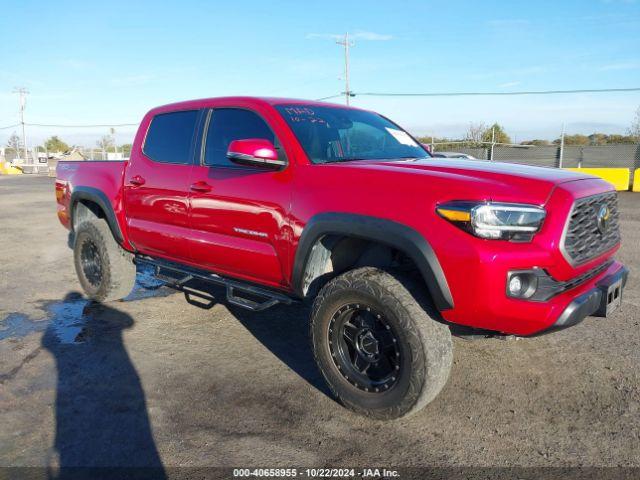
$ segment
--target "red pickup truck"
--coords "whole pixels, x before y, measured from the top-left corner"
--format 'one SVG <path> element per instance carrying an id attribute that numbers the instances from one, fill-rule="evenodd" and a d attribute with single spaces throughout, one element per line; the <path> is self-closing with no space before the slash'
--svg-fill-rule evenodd
<path id="1" fill-rule="evenodd" d="M 607 316 L 619 305 L 628 270 L 612 258 L 620 243 L 617 196 L 611 185 L 599 179 L 566 170 L 457 159 L 434 159 L 413 137 L 392 121 L 374 112 L 323 103 L 286 99 L 231 97 L 188 101 L 155 108 L 145 115 L 135 138 L 130 160 L 123 162 L 59 162 L 57 169 L 56 193 L 59 219 L 68 230 L 79 281 L 90 299 L 104 302 L 126 297 L 134 285 L 137 264 L 148 263 L 169 286 L 183 291 L 190 302 L 209 308 L 215 301 L 209 290 L 225 286 L 228 303 L 254 310 L 311 299 L 310 339 L 317 364 L 334 394 L 346 406 L 362 414 L 382 419 L 395 418 L 416 412 L 435 397 L 447 381 L 452 359 L 451 331 L 462 326 L 476 331 L 527 336 L 576 324 L 589 315 Z"/>

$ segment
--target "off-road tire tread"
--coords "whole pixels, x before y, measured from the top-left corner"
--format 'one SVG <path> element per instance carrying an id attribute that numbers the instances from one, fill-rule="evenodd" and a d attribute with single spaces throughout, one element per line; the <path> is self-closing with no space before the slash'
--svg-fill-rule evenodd
<path id="1" fill-rule="evenodd" d="M 87 296 L 97 302 L 108 302 L 122 299 L 128 295 L 134 287 L 136 275 L 136 267 L 133 261 L 133 255 L 121 247 L 115 239 L 106 221 L 97 217 L 83 221 L 77 226 L 75 234 L 76 238 L 74 249 L 74 263 L 79 280 Z M 79 241 L 84 234 L 91 237 L 101 253 L 102 259 L 103 280 L 97 292 L 92 292 L 85 283 L 84 277 L 81 270 Z"/>
<path id="2" fill-rule="evenodd" d="M 310 335 L 315 362 L 320 366 L 317 348 L 321 343 L 314 338 L 314 324 L 319 321 L 319 310 L 329 297 L 345 290 L 360 292 L 378 299 L 394 311 L 402 329 L 406 332 L 410 349 L 413 354 L 409 388 L 402 400 L 393 407 L 381 409 L 367 409 L 355 404 L 346 398 L 320 367 L 320 370 L 335 397 L 348 408 L 365 416 L 385 420 L 409 416 L 419 411 L 434 399 L 447 382 L 453 357 L 451 334 L 447 326 L 432 319 L 422 305 L 429 304 L 428 298 L 415 298 L 421 296 L 420 289 L 408 277 L 372 267 L 361 267 L 347 272 L 333 279 L 324 286 L 315 299 L 312 309 L 310 325 Z"/>

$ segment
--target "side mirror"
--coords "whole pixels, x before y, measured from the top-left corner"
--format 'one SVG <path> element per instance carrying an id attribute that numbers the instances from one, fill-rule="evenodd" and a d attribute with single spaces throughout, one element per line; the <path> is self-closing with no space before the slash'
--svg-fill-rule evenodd
<path id="1" fill-rule="evenodd" d="M 244 139 L 232 141 L 229 145 L 227 153 L 227 158 L 236 163 L 244 165 L 264 167 L 277 169 L 286 165 L 286 162 L 280 158 L 273 143 L 268 140 L 262 139 Z"/>

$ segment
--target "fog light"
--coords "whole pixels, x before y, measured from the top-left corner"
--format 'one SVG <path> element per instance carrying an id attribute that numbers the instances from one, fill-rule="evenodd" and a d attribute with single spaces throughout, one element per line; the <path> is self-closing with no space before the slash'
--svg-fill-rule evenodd
<path id="1" fill-rule="evenodd" d="M 519 275 L 515 275 L 510 278 L 509 285 L 508 284 L 509 292 L 514 296 L 519 296 L 519 295 L 522 290 L 523 284 L 522 280 Z"/>
<path id="2" fill-rule="evenodd" d="M 529 299 L 535 294 L 538 288 L 538 279 L 536 274 L 537 270 L 533 270 L 529 271 L 523 271 L 509 272 L 507 277 L 506 288 L 506 294 L 511 297 L 522 299 Z"/>

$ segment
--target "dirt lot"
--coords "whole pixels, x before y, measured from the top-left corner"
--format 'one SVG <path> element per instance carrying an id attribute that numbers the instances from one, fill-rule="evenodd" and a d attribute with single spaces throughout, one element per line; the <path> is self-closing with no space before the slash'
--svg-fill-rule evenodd
<path id="1" fill-rule="evenodd" d="M 448 384 L 434 402 L 415 417 L 389 423 L 369 421 L 344 410 L 329 397 L 310 355 L 306 334 L 308 313 L 303 306 L 279 307 L 257 315 L 220 304 L 208 311 L 189 306 L 180 295 L 143 278 L 129 299 L 106 306 L 90 306 L 80 295 L 65 230 L 57 223 L 52 178 L 0 176 L 0 466 L 88 465 L 223 466 L 452 466 L 640 466 L 640 254 L 640 194 L 620 194 L 624 245 L 618 256 L 632 270 L 622 309 L 607 319 L 590 318 L 573 328 L 551 335 L 513 341 L 455 339 L 455 364 Z"/>

